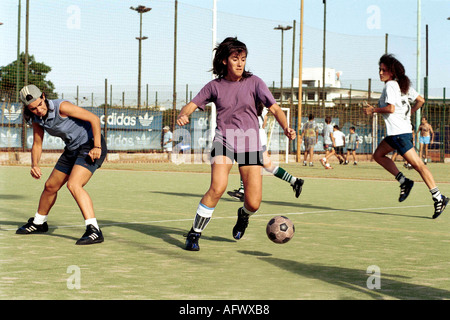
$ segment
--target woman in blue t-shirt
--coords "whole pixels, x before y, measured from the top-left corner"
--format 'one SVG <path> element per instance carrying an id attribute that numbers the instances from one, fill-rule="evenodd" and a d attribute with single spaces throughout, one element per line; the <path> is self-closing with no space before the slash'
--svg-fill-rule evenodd
<path id="1" fill-rule="evenodd" d="M 24 117 L 27 122 L 32 123 L 33 131 L 33 144 L 31 150 L 31 176 L 36 179 L 40 179 L 42 174 L 39 162 L 41 157 L 44 138 L 44 132 L 62 139 L 65 144 L 65 148 L 46 183 L 40 198 L 38 209 L 34 218 L 29 218 L 28 223 L 16 230 L 16 234 L 24 234 L 48 232 L 47 217 L 57 198 L 57 193 L 65 183 L 77 203 L 85 220 L 86 232 L 75 244 L 83 245 L 103 242 L 104 238 L 95 217 L 92 200 L 84 188 L 96 170 L 102 165 L 107 153 L 106 143 L 101 133 L 100 120 L 96 115 L 65 100 L 47 100 L 46 95 L 33 85 L 27 85 L 20 92 L 20 98 L 24 106 Z"/>

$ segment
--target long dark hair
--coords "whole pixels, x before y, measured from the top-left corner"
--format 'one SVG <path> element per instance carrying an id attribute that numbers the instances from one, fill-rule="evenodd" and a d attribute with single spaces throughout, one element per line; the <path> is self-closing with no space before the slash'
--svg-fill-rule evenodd
<path id="1" fill-rule="evenodd" d="M 227 74 L 228 70 L 227 71 L 227 66 L 223 64 L 223 60 L 227 60 L 229 56 L 235 52 L 239 54 L 243 52 L 247 55 L 248 51 L 246 45 L 242 42 L 236 39 L 238 37 L 228 37 L 218 45 L 216 46 L 215 51 L 215 55 L 213 61 L 213 67 L 211 71 L 220 79 L 224 78 Z M 244 70 L 242 78 L 246 78 L 251 77 L 252 73 Z"/>
<path id="2" fill-rule="evenodd" d="M 398 60 L 391 54 L 384 54 L 379 61 L 379 65 L 384 64 L 388 70 L 388 71 L 392 73 L 394 78 L 398 83 L 401 91 L 403 94 L 407 94 L 409 90 L 411 82 L 409 78 L 405 73 L 405 69 L 402 63 Z"/>

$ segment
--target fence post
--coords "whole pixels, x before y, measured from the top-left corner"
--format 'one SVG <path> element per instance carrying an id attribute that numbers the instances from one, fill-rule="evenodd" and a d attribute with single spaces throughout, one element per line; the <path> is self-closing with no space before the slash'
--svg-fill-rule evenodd
<path id="1" fill-rule="evenodd" d="M 107 91 L 108 91 L 107 83 L 107 79 L 105 79 L 105 95 L 104 112 L 104 132 L 103 134 L 106 141 L 107 137 L 107 123 L 108 111 L 107 107 L 108 99 Z"/>
<path id="2" fill-rule="evenodd" d="M 441 127 L 440 134 L 441 140 L 440 157 L 442 162 L 445 162 L 445 157 L 447 142 L 446 129 L 445 124 L 446 126 L 446 115 L 447 117 L 446 108 L 446 89 L 444 86 L 443 91 L 443 103 L 441 121 Z"/>

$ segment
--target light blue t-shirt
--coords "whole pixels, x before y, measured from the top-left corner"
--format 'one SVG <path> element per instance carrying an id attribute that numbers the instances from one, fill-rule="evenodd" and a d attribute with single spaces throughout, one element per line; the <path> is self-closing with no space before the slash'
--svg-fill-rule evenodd
<path id="1" fill-rule="evenodd" d="M 56 99 L 58 100 L 48 100 L 48 104 L 49 102 L 47 117 L 44 119 L 35 115 L 33 122 L 35 122 L 42 126 L 47 133 L 53 136 L 59 137 L 65 142 L 67 150 L 75 150 L 81 145 L 87 142 L 88 140 L 93 138 L 92 128 L 90 123 L 86 121 L 71 117 L 62 117 L 59 111 L 61 103 L 68 100 Z"/>
<path id="2" fill-rule="evenodd" d="M 172 140 L 172 136 L 173 136 L 172 132 L 168 131 L 167 133 L 164 133 L 164 137 L 163 139 L 164 145 L 164 149 L 171 149 L 173 144 L 171 140 Z M 168 142 L 169 140 L 171 142 Z M 166 144 L 167 141 L 168 143 Z"/>

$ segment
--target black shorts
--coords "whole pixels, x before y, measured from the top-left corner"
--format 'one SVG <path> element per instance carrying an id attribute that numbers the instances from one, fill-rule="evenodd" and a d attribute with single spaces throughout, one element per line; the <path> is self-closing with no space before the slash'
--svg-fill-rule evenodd
<path id="1" fill-rule="evenodd" d="M 263 166 L 263 151 L 237 153 L 229 149 L 224 146 L 219 142 L 214 142 L 211 151 L 210 155 L 212 160 L 216 156 L 225 156 L 232 160 L 236 161 L 240 165 L 238 167 L 255 165 L 259 166 Z"/>
<path id="2" fill-rule="evenodd" d="M 337 146 L 339 147 L 335 147 L 335 150 L 336 154 L 343 154 L 344 151 L 344 147 L 342 146 Z"/>
<path id="3" fill-rule="evenodd" d="M 93 161 L 89 155 L 90 150 L 94 147 L 94 143 L 93 139 L 90 140 L 76 149 L 74 150 L 69 150 L 66 148 L 56 164 L 55 169 L 69 175 L 73 169 L 74 165 L 80 165 L 88 169 L 92 173 L 94 173 L 96 169 L 100 168 L 106 157 L 107 153 L 107 147 L 105 139 L 102 134 L 101 139 L 101 144 L 102 150 L 100 158 Z"/>

